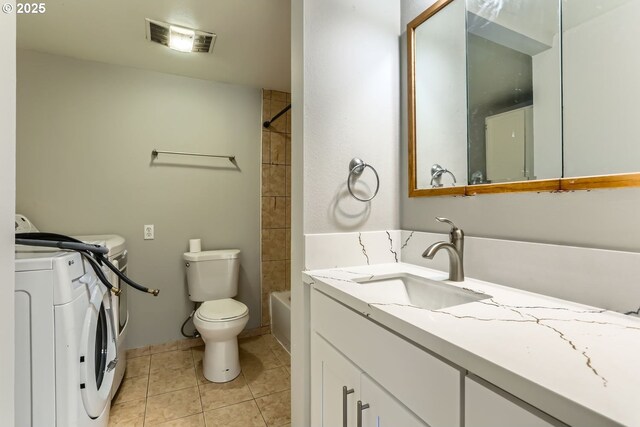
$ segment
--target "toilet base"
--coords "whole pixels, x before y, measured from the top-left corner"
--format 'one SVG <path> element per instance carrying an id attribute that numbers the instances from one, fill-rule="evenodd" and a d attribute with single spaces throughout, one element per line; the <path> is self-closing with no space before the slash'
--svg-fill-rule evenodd
<path id="1" fill-rule="evenodd" d="M 239 360 L 238 344 L 237 337 L 225 341 L 213 342 L 209 342 L 205 341 L 205 350 L 203 358 L 203 373 L 205 378 L 212 382 L 219 383 L 223 383 L 231 381 L 239 375 L 241 370 Z"/>

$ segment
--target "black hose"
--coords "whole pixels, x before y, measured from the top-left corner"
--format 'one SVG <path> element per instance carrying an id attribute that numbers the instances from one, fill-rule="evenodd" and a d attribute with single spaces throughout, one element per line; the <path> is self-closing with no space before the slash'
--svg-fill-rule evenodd
<path id="1" fill-rule="evenodd" d="M 159 293 L 159 289 L 150 289 L 139 284 L 130 279 L 109 261 L 103 255 L 104 250 L 103 246 L 87 244 L 79 240 L 69 236 L 54 233 L 42 232 L 34 232 L 30 233 L 18 233 L 15 235 L 17 244 L 30 244 L 25 241 L 31 240 L 40 242 L 36 245 L 41 246 L 43 241 L 50 241 L 52 247 L 61 247 L 60 242 L 69 242 L 83 245 L 83 251 L 75 247 L 66 247 L 65 249 L 75 250 L 80 253 L 87 259 L 99 278 L 110 290 L 114 287 L 108 280 L 100 267 L 103 263 L 111 270 L 123 281 L 137 290 L 157 296 Z M 91 246 L 95 247 L 95 251 L 92 250 Z M 116 295 L 120 293 L 118 288 Z M 91 252 L 93 256 L 88 253 Z"/>
<path id="2" fill-rule="evenodd" d="M 116 295 L 120 295 L 121 289 L 115 287 L 110 283 L 99 264 L 98 261 L 93 258 L 89 252 L 78 251 L 83 257 L 87 261 L 88 261 L 100 281 L 110 290 Z"/>
<path id="3" fill-rule="evenodd" d="M 181 332 L 184 337 L 189 338 L 196 338 L 200 337 L 200 333 L 199 333 L 196 328 L 193 333 L 193 334 L 190 335 L 185 333 L 184 329 L 190 319 L 192 319 L 196 311 L 197 307 L 197 303 L 196 302 L 194 309 L 188 317 L 183 323 L 181 327 Z"/>
<path id="4" fill-rule="evenodd" d="M 98 253 L 97 257 L 100 262 L 102 262 L 111 270 L 122 280 L 139 291 L 149 293 L 156 296 L 161 292 L 157 289 L 150 289 L 139 284 L 130 279 L 129 277 L 124 274 L 106 258 L 102 255 Z"/>

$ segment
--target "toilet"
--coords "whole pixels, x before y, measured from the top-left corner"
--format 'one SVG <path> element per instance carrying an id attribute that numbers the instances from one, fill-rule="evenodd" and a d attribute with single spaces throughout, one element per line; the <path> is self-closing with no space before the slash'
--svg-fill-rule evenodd
<path id="1" fill-rule="evenodd" d="M 239 259 L 240 249 L 220 250 L 184 253 L 183 257 L 186 267 L 189 297 L 192 301 L 201 303 L 193 317 L 193 321 L 205 344 L 205 351 L 203 359 L 203 374 L 207 380 L 218 383 L 230 382 L 240 374 L 240 368 L 237 337 L 249 321 L 249 312 L 246 305 L 233 299 L 237 294 L 238 287 Z"/>

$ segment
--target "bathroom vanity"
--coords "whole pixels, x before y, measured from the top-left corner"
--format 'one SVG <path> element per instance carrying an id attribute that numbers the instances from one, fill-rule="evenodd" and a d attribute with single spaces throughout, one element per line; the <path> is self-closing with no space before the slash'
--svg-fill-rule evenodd
<path id="1" fill-rule="evenodd" d="M 468 278 L 460 283 L 449 282 L 442 272 L 400 262 L 396 263 L 303 272 L 310 309 L 311 426 L 432 426 L 498 427 L 503 426 L 615 426 L 640 424 L 636 393 L 640 379 L 635 350 L 640 343 L 640 321 L 636 318 L 601 309 Z"/>

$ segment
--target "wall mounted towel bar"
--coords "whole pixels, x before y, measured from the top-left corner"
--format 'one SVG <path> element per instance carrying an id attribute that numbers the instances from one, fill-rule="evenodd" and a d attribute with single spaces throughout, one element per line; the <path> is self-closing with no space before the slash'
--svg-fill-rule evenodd
<path id="1" fill-rule="evenodd" d="M 160 154 L 180 155 L 187 156 L 209 157 L 220 158 L 227 158 L 230 162 L 235 163 L 235 156 L 223 155 L 204 154 L 200 153 L 179 152 L 175 151 L 163 151 L 154 149 L 152 152 L 152 156 L 155 158 Z"/>

